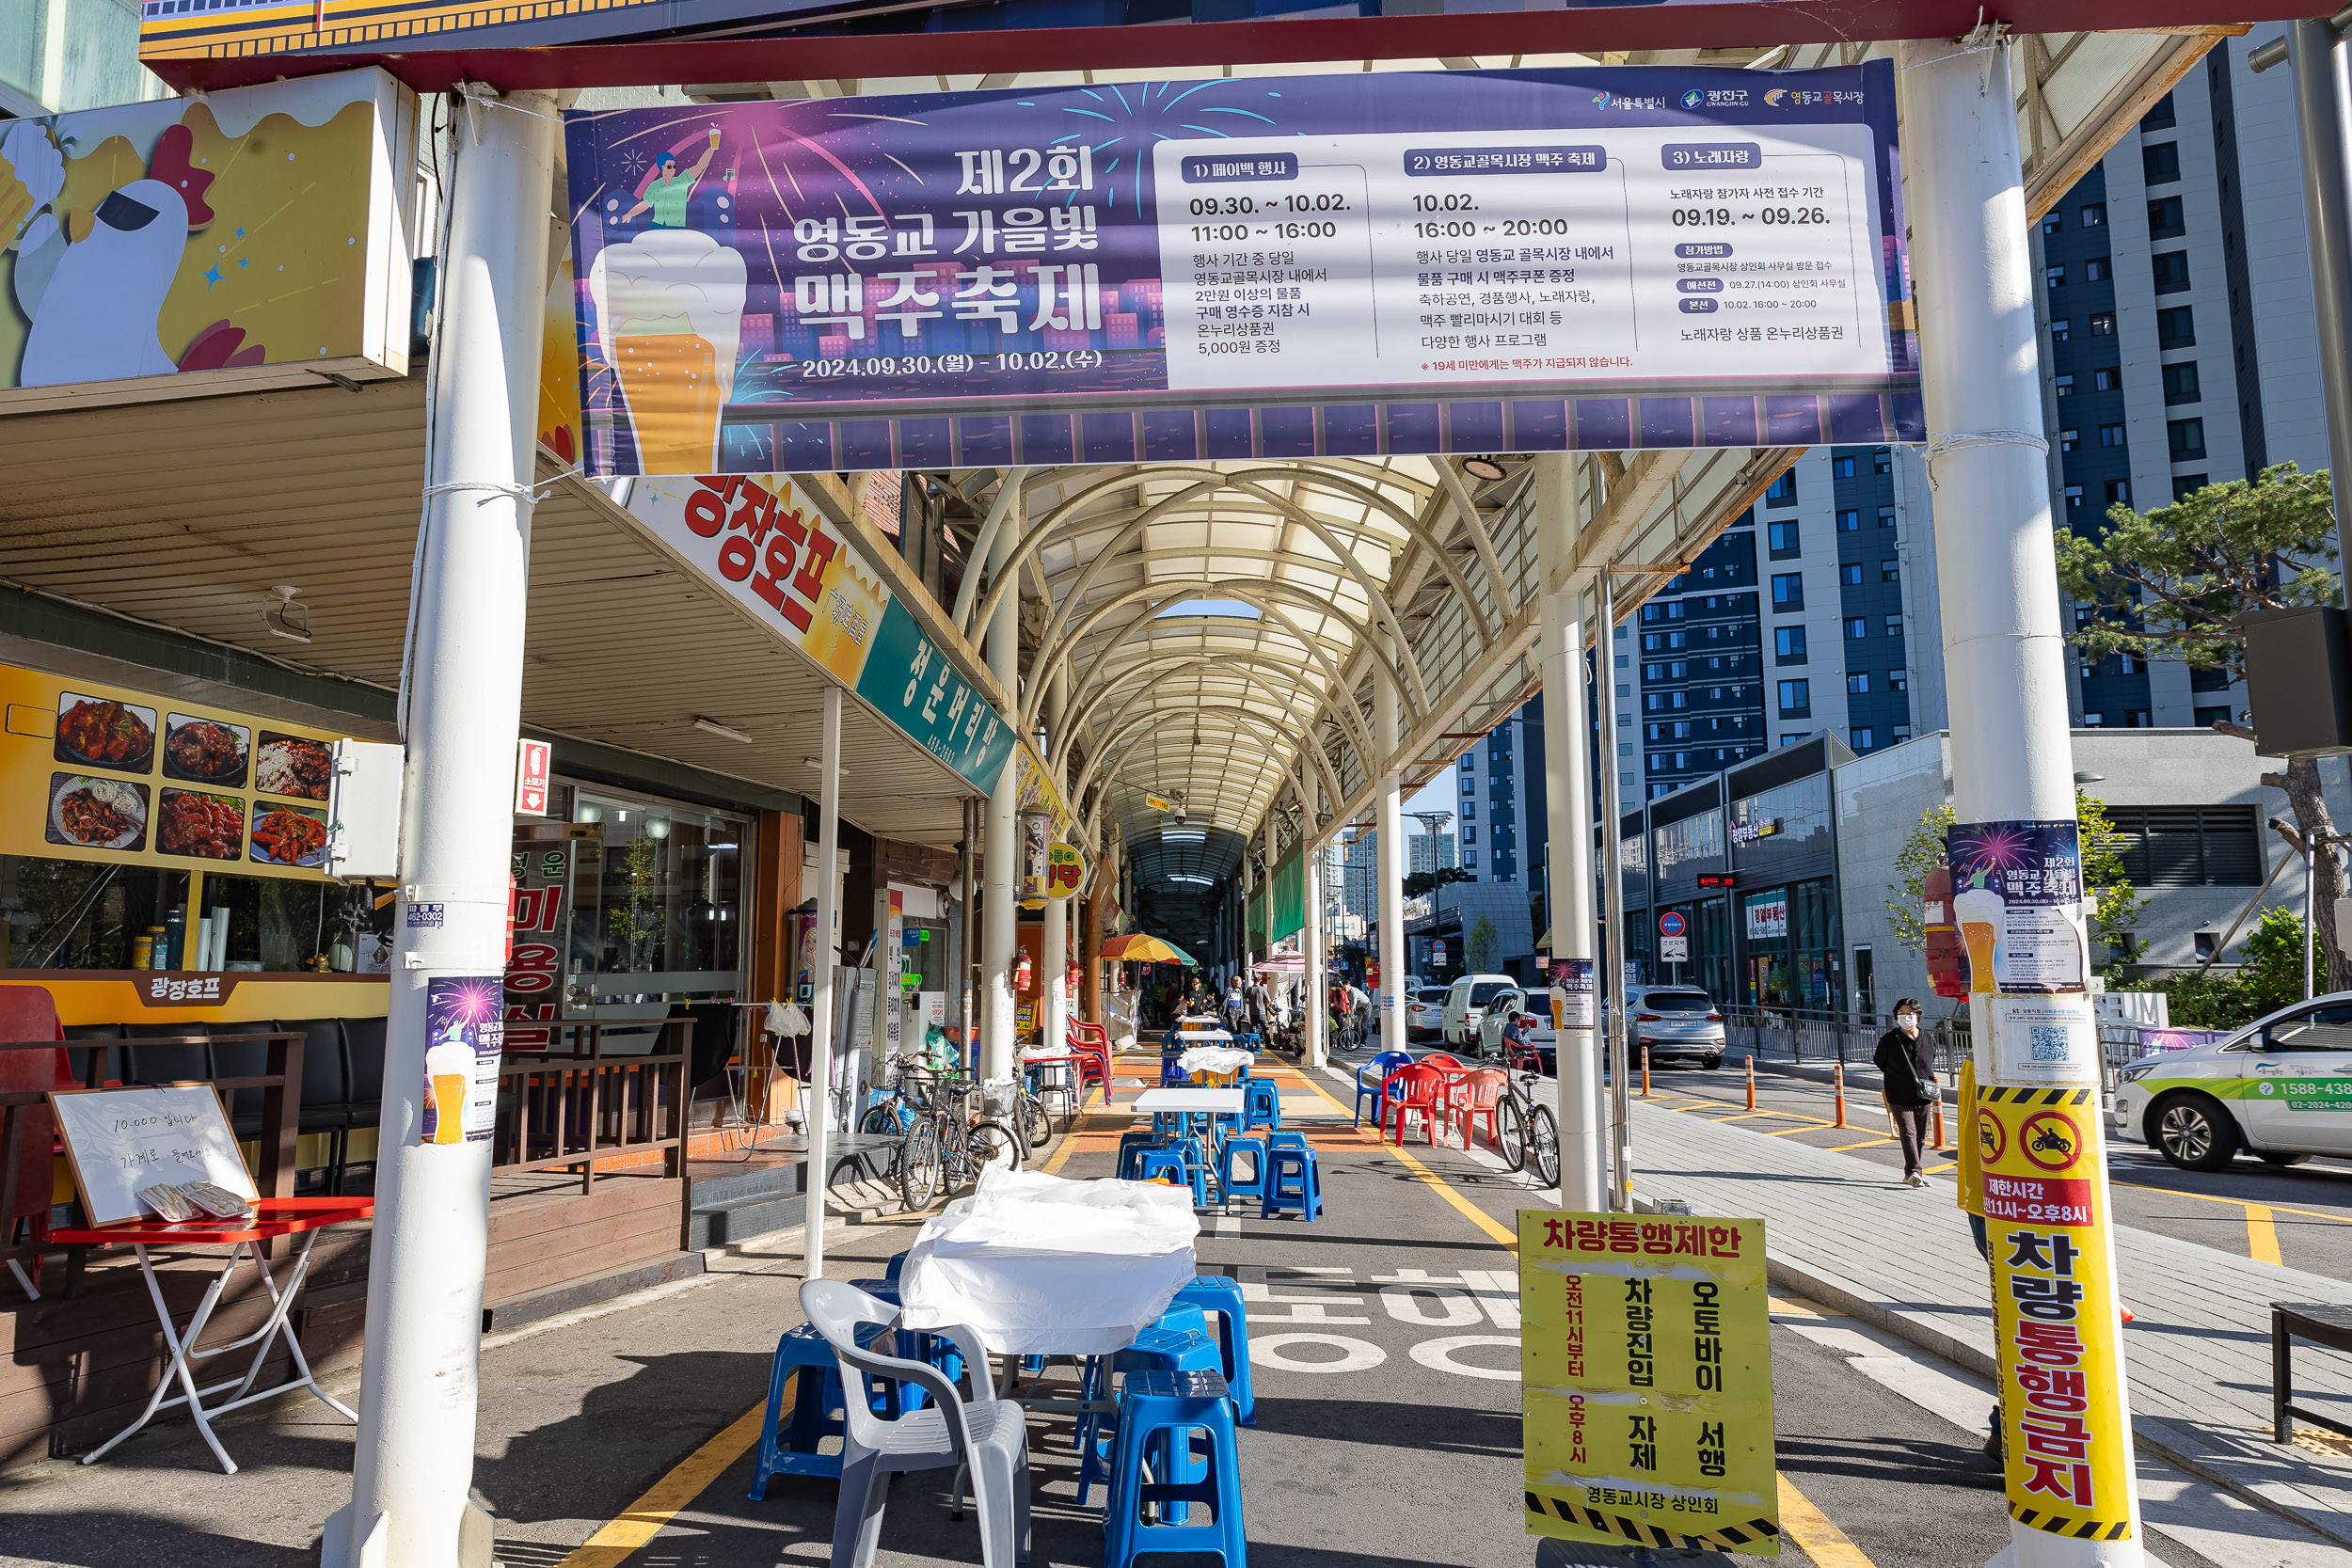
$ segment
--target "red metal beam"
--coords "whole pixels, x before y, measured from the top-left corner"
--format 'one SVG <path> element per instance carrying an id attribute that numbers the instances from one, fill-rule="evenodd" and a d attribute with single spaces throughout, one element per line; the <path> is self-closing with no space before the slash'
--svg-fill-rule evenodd
<path id="1" fill-rule="evenodd" d="M 460 82 L 476 80 L 502 90 L 1202 66 L 1533 54 L 1752 46 L 1960 36 L 1982 20 L 2007 21 L 2020 32 L 2143 31 L 2224 26 L 2332 14 L 2339 0 L 1668 0 L 1664 3 L 1522 11 L 782 38 L 743 37 L 544 47 L 383 48 L 231 58 L 148 59 L 147 68 L 176 89 L 213 90 L 363 66 L 379 66 L 419 91 L 444 91 Z"/>

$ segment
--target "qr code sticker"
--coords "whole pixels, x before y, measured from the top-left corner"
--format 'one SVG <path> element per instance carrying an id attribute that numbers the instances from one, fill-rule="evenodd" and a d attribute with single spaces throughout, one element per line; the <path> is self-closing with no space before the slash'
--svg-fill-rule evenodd
<path id="1" fill-rule="evenodd" d="M 2029 1046 L 2030 1059 L 2039 1062 L 2063 1062 L 2070 1059 L 2069 1031 L 2061 1026 L 2037 1025 L 2029 1028 Z"/>

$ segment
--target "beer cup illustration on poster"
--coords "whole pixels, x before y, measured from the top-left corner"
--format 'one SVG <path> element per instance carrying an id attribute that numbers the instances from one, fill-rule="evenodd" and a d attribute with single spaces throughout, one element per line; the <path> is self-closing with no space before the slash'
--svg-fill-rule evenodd
<path id="1" fill-rule="evenodd" d="M 442 976 L 427 980 L 425 1076 L 421 1143 L 444 1145 L 489 1139 L 494 1132 L 499 1072 L 503 1047 L 502 976 Z"/>
<path id="2" fill-rule="evenodd" d="M 2079 992 L 2086 986 L 2088 941 L 2081 912 L 2082 886 L 2079 827 L 2073 819 L 1959 824 L 1948 831 L 1947 861 L 1954 886 L 1953 913 L 1969 959 L 1972 990 L 1977 994 L 2040 995 Z"/>

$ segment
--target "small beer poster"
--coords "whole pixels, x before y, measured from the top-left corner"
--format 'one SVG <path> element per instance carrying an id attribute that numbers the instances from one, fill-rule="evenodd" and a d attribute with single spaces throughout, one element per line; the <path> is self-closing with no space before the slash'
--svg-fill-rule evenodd
<path id="1" fill-rule="evenodd" d="M 421 1141 L 429 1145 L 487 1140 L 493 1135 L 503 1037 L 501 976 L 437 976 L 427 980 L 425 1076 Z"/>

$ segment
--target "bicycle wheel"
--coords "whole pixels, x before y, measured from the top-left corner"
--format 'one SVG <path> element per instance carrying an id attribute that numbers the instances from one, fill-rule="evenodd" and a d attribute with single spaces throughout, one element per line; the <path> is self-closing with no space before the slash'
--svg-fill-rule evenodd
<path id="1" fill-rule="evenodd" d="M 984 1120 L 972 1125 L 966 1140 L 967 1160 L 975 1183 L 983 1169 L 992 1166 L 1008 1171 L 1019 1169 L 1023 1159 L 1022 1144 L 1012 1129 L 998 1121 Z"/>
<path id="2" fill-rule="evenodd" d="M 1500 1152 L 1509 1170 L 1516 1172 L 1523 1168 L 1528 1149 L 1525 1120 L 1518 1102 L 1514 1097 L 1504 1096 L 1497 1101 L 1495 1111 L 1496 1131 Z"/>
<path id="3" fill-rule="evenodd" d="M 1025 1094 L 1021 1099 L 1018 1110 L 1020 1123 L 1026 1135 L 1026 1148 L 1031 1150 L 1042 1148 L 1052 1138 L 1052 1128 L 1049 1115 L 1041 1096 Z"/>
<path id="4" fill-rule="evenodd" d="M 1528 1161 L 1539 1183 L 1546 1188 L 1557 1187 L 1562 1177 L 1557 1128 L 1553 1114 L 1549 1108 L 1537 1104 L 1529 1115 Z"/>
<path id="5" fill-rule="evenodd" d="M 858 1131 L 863 1134 L 886 1135 L 895 1133 L 899 1130 L 897 1105 L 886 1102 L 872 1106 L 861 1120 Z"/>
<path id="6" fill-rule="evenodd" d="M 902 1203 L 909 1212 L 927 1209 L 939 1191 L 944 1164 L 936 1128 L 930 1121 L 919 1121 L 911 1129 L 900 1146 L 898 1175 Z"/>

